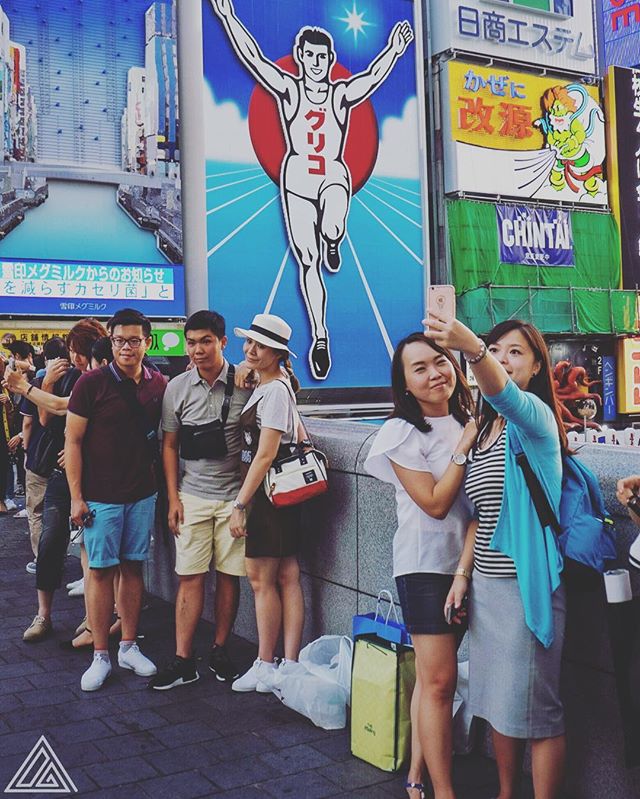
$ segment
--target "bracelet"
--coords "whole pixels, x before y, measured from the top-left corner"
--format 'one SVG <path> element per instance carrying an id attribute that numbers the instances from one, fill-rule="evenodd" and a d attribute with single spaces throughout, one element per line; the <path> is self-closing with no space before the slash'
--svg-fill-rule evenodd
<path id="1" fill-rule="evenodd" d="M 462 567 L 459 567 L 455 570 L 454 575 L 457 576 L 462 576 L 468 579 L 469 580 L 471 580 L 472 574 L 471 572 Z"/>
<path id="2" fill-rule="evenodd" d="M 243 512 L 246 511 L 246 504 L 241 503 L 236 499 L 233 503 L 233 508 L 239 510 Z"/>
<path id="3" fill-rule="evenodd" d="M 474 365 L 478 363 L 486 356 L 488 351 L 485 343 L 482 340 L 478 354 L 472 357 L 469 357 L 465 355 L 467 363 L 471 365 Z"/>
<path id="4" fill-rule="evenodd" d="M 30 392 L 31 392 L 34 387 L 34 385 L 32 384 L 30 384 L 29 387 L 26 392 L 25 396 L 28 396 Z"/>

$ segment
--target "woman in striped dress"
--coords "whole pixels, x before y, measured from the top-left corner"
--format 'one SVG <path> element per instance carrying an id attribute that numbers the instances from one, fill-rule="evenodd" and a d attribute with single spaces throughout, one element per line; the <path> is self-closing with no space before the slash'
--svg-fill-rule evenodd
<path id="1" fill-rule="evenodd" d="M 458 607 L 465 593 L 469 591 L 470 706 L 474 714 L 491 724 L 500 781 L 499 799 L 512 799 L 515 794 L 525 742 L 531 739 L 533 780 L 536 799 L 555 799 L 562 781 L 565 752 L 563 709 L 559 691 L 561 659 L 565 625 L 565 593 L 559 577 L 563 563 L 553 531 L 542 527 L 515 454 L 522 450 L 545 491 L 553 509 L 558 514 L 562 476 L 562 452 L 567 450 L 567 441 L 554 392 L 549 355 L 541 334 L 534 326 L 513 319 L 499 324 L 488 334 L 485 343 L 459 321 L 429 316 L 430 335 L 442 345 L 463 352 L 474 373 L 482 396 L 478 417 L 478 440 L 466 480 L 466 492 L 476 507 L 476 519 L 471 523 L 460 562 L 461 570 L 473 571 L 473 581 L 458 572 L 447 600 Z"/>

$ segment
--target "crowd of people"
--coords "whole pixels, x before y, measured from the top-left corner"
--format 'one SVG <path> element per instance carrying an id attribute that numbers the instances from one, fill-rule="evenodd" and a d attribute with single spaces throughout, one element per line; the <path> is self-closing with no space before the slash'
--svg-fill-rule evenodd
<path id="1" fill-rule="evenodd" d="M 36 581 L 37 613 L 22 638 L 32 644 L 51 635 L 53 599 L 60 586 L 70 536 L 81 543 L 86 615 L 67 647 L 93 649 L 92 660 L 80 678 L 83 691 L 98 691 L 111 672 L 109 636 L 119 633 L 118 666 L 147 679 L 150 690 L 167 690 L 199 680 L 192 643 L 204 606 L 206 574 L 215 569 L 215 634 L 207 663 L 212 673 L 236 691 L 270 692 L 281 675 L 296 673 L 305 615 L 298 560 L 301 537 L 299 505 L 277 508 L 266 495 L 263 481 L 273 461 L 308 443 L 294 397 L 299 386 L 290 364 L 291 327 L 276 315 L 257 314 L 249 327 L 233 329 L 244 340 L 242 364 L 229 364 L 224 355 L 227 340 L 224 317 L 208 309 L 191 314 L 184 327 L 188 368 L 169 382 L 146 355 L 151 342 L 149 320 L 136 310 L 122 309 L 103 326 L 93 318 L 79 321 L 65 338 L 53 338 L 44 346 L 46 368 L 36 373 L 31 352 L 16 352 L 5 365 L 0 407 L 0 495 L 4 495 L 9 451 L 24 448 L 26 499 Z M 499 323 L 483 341 L 458 320 L 429 314 L 428 331 L 411 334 L 398 344 L 392 362 L 393 411 L 375 438 L 364 468 L 396 489 L 398 527 L 393 542 L 393 567 L 405 625 L 411 634 L 416 658 L 416 683 L 411 707 L 412 753 L 406 788 L 409 799 L 423 799 L 427 771 L 437 799 L 453 799 L 451 715 L 457 675 L 457 649 L 468 628 L 471 710 L 491 725 L 500 781 L 500 799 L 514 797 L 525 743 L 530 740 L 535 799 L 554 799 L 563 777 L 565 742 L 559 671 L 565 628 L 565 589 L 561 578 L 563 566 L 553 531 L 542 527 L 515 453 L 523 450 L 557 514 L 562 488 L 562 458 L 569 450 L 554 391 L 549 354 L 540 332 L 530 324 L 514 321 Z M 147 558 L 158 511 L 174 538 L 178 586 L 175 610 L 176 658 L 159 668 L 138 649 L 137 635 L 143 592 L 142 565 Z M 259 656 L 242 676 L 226 646 L 236 618 L 243 575 L 254 592 Z M 639 525 L 640 475 L 619 482 L 617 495 Z M 477 408 L 453 351 L 463 352 L 481 394 Z M 22 428 L 12 432 L 7 410 L 19 404 Z M 282 632 L 285 657 L 276 658 L 276 644 Z"/>

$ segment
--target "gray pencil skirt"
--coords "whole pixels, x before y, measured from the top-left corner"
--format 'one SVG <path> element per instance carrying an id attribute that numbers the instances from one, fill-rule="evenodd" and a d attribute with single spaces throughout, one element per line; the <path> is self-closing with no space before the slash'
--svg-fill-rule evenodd
<path id="1" fill-rule="evenodd" d="M 560 697 L 560 676 L 566 612 L 564 585 L 553 594 L 554 642 L 548 650 L 543 647 L 526 625 L 521 597 L 516 578 L 492 578 L 483 576 L 476 571 L 471 584 L 469 607 L 469 679 L 470 707 L 473 714 L 488 721 L 495 730 L 506 736 L 525 739 L 535 739 L 559 736 L 564 733 L 563 707 Z"/>

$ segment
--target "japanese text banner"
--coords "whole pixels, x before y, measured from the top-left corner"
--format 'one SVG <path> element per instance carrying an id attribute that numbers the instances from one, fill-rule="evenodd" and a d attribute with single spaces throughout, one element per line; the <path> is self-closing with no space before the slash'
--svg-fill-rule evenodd
<path id="1" fill-rule="evenodd" d="M 445 181 L 447 193 L 464 191 L 473 193 L 606 206 L 608 199 L 604 168 L 606 154 L 604 113 L 601 107 L 598 88 L 568 79 L 537 76 L 502 67 L 471 64 L 455 60 L 448 62 L 443 69 L 445 145 L 449 150 L 446 166 Z"/>
<path id="2" fill-rule="evenodd" d="M 594 34 L 593 0 L 439 0 L 430 4 L 432 23 L 432 51 L 437 53 L 453 49 L 542 66 L 559 68 L 581 73 L 596 73 L 596 58 Z"/>

